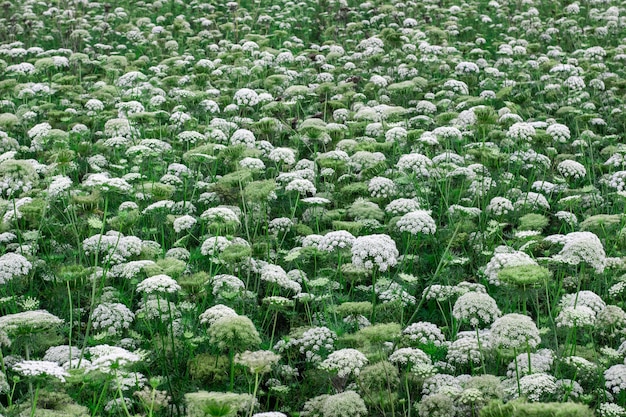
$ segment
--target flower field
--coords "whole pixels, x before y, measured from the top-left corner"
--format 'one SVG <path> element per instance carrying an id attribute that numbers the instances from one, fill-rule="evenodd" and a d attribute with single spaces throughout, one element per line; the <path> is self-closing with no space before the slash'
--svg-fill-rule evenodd
<path id="1" fill-rule="evenodd" d="M 615 0 L 369 0 L 244 0 L 225 2 L 206 0 L 10 0 L 0 4 L 0 417 L 109 417 L 626 417 L 626 3 Z"/>

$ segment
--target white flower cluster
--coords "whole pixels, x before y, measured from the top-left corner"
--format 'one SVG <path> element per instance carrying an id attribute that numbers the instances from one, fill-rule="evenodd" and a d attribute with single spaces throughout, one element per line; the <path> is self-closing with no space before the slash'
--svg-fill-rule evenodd
<path id="1" fill-rule="evenodd" d="M 352 263 L 359 268 L 364 268 L 368 270 L 372 270 L 376 267 L 383 272 L 396 265 L 399 254 L 394 241 L 387 234 L 374 234 L 358 237 L 354 242 L 351 250 L 352 254 Z"/>
<path id="2" fill-rule="evenodd" d="M 588 290 L 584 290 L 573 294 L 565 294 L 561 299 L 559 303 L 559 307 L 563 308 L 581 306 L 585 306 L 591 309 L 595 315 L 602 312 L 607 306 L 604 300 L 600 296 L 593 292 Z"/>
<path id="3" fill-rule="evenodd" d="M 531 402 L 538 402 L 556 393 L 557 389 L 556 380 L 554 376 L 544 373 L 534 373 L 529 375 L 524 376 L 519 379 L 519 389 L 522 395 L 527 398 Z M 510 392 L 514 397 L 517 397 L 518 392 L 517 387 L 515 389 L 511 389 Z"/>
<path id="4" fill-rule="evenodd" d="M 455 68 L 455 71 L 460 74 L 476 74 L 480 72 L 478 65 L 472 62 L 468 62 L 464 61 L 457 64 Z"/>
<path id="5" fill-rule="evenodd" d="M 521 314 L 511 313 L 503 316 L 495 320 L 490 327 L 492 340 L 495 346 L 510 349 L 520 349 L 529 348 L 533 349 L 537 347 L 541 341 L 539 331 L 534 321 L 529 317 Z"/>
<path id="6" fill-rule="evenodd" d="M 305 195 L 309 194 L 315 195 L 316 191 L 315 185 L 310 180 L 306 179 L 297 178 L 292 180 L 286 185 L 285 190 L 288 191 L 295 191 L 302 196 L 307 196 Z"/>
<path id="7" fill-rule="evenodd" d="M 416 303 L 416 298 L 404 289 L 404 287 L 398 283 L 391 281 L 388 279 L 380 279 L 376 281 L 374 290 L 378 297 L 380 299 L 385 303 L 396 303 L 405 307 Z"/>
<path id="8" fill-rule="evenodd" d="M 455 127 L 446 126 L 436 127 L 432 132 L 435 137 L 446 140 L 455 141 L 460 141 L 463 137 L 462 133 L 459 129 Z"/>
<path id="9" fill-rule="evenodd" d="M 243 145 L 249 148 L 254 148 L 256 140 L 254 133 L 249 130 L 245 129 L 239 129 L 234 132 L 230 138 L 230 145 Z"/>
<path id="10" fill-rule="evenodd" d="M 276 163 L 281 163 L 290 166 L 296 163 L 296 155 L 293 149 L 281 147 L 278 147 L 271 150 L 268 155 L 268 159 Z"/>
<path id="11" fill-rule="evenodd" d="M 436 347 L 440 347 L 446 344 L 445 336 L 438 326 L 429 322 L 418 322 L 408 325 L 403 331 L 403 335 L 409 344 L 418 346 L 431 344 Z"/>
<path id="12" fill-rule="evenodd" d="M 105 302 L 100 304 L 93 310 L 92 317 L 92 324 L 94 329 L 104 331 L 110 335 L 118 335 L 130 327 L 135 317 L 132 311 L 122 303 L 113 303 Z"/>
<path id="13" fill-rule="evenodd" d="M 477 327 L 481 324 L 490 324 L 499 317 L 501 316 L 501 312 L 493 298 L 487 294 L 473 291 L 462 295 L 455 302 L 452 313 L 455 318 L 461 321 L 468 321 L 472 327 Z"/>
<path id="14" fill-rule="evenodd" d="M 276 218 L 271 220 L 268 224 L 268 232 L 271 234 L 277 235 L 281 233 L 286 233 L 292 228 L 294 224 L 292 220 L 286 217 Z"/>
<path id="15" fill-rule="evenodd" d="M 217 304 L 217 305 L 210 307 L 203 312 L 199 317 L 201 324 L 207 324 L 210 326 L 220 319 L 226 317 L 235 317 L 239 315 L 231 308 L 227 306 L 221 304 Z"/>
<path id="16" fill-rule="evenodd" d="M 431 365 L 432 361 L 430 357 L 422 350 L 417 348 L 408 347 L 398 349 L 391 354 L 388 359 L 392 363 L 399 364 L 399 365 L 411 367 L 411 366 L 419 364 L 424 364 Z"/>
<path id="17" fill-rule="evenodd" d="M 604 370 L 605 387 L 612 393 L 616 395 L 623 391 L 626 391 L 626 364 L 618 364 L 612 366 L 605 371 Z"/>
<path id="18" fill-rule="evenodd" d="M 593 326 L 596 320 L 596 313 L 590 308 L 583 305 L 578 305 L 574 307 L 570 306 L 563 308 L 557 316 L 555 320 L 557 327 L 564 327 L 569 328 Z"/>
<path id="19" fill-rule="evenodd" d="M 241 291 L 245 289 L 245 285 L 243 281 L 237 277 L 233 275 L 224 274 L 220 274 L 215 276 L 210 280 L 212 287 L 212 291 L 213 295 L 217 297 L 222 293 L 227 292 L 237 292 Z"/>
<path id="20" fill-rule="evenodd" d="M 264 163 L 261 159 L 250 157 L 246 157 L 239 161 L 239 164 L 241 168 L 252 170 L 257 170 L 261 171 L 265 170 L 266 167 Z"/>
<path id="21" fill-rule="evenodd" d="M 390 202 L 385 208 L 385 212 L 395 216 L 402 215 L 411 212 L 415 211 L 420 210 L 421 206 L 419 201 L 413 197 L 412 199 L 406 198 L 399 198 Z"/>
<path id="22" fill-rule="evenodd" d="M 173 279 L 167 275 L 163 274 L 159 274 L 145 279 L 138 284 L 136 288 L 137 292 L 142 293 L 148 294 L 159 293 L 176 293 L 181 290 L 181 286 Z"/>
<path id="23" fill-rule="evenodd" d="M 581 163 L 571 160 L 564 160 L 557 165 L 557 170 L 563 177 L 568 178 L 579 179 L 583 178 L 586 174 L 586 168 Z"/>
<path id="24" fill-rule="evenodd" d="M 17 253 L 10 252 L 0 256 L 0 285 L 5 284 L 17 277 L 29 275 L 33 265 L 23 256 Z"/>
<path id="25" fill-rule="evenodd" d="M 119 232 L 109 231 L 105 235 L 97 234 L 86 239 L 82 243 L 85 254 L 89 256 L 97 253 L 101 255 L 100 262 L 109 262 L 113 264 L 118 264 L 123 262 L 132 256 L 136 256 L 140 254 L 142 249 L 142 240 L 134 236 L 125 236 Z"/>
<path id="26" fill-rule="evenodd" d="M 514 211 L 514 207 L 512 202 L 508 199 L 504 197 L 493 197 L 489 203 L 486 208 L 486 211 L 496 216 L 503 216 L 508 214 Z"/>
<path id="27" fill-rule="evenodd" d="M 531 124 L 524 122 L 517 122 L 510 126 L 507 132 L 507 138 L 508 138 L 514 141 L 521 141 L 528 142 L 532 141 L 536 134 L 535 128 Z"/>
<path id="28" fill-rule="evenodd" d="M 608 184 L 611 188 L 615 188 L 618 192 L 622 192 L 626 190 L 626 171 L 617 171 L 610 176 L 608 180 Z"/>
<path id="29" fill-rule="evenodd" d="M 390 129 L 386 132 L 385 133 L 385 141 L 389 143 L 402 142 L 406 140 L 407 136 L 407 132 L 405 128 L 398 126 Z"/>
<path id="30" fill-rule="evenodd" d="M 95 173 L 90 175 L 81 183 L 85 187 L 91 187 L 99 189 L 103 191 L 112 191 L 122 193 L 127 193 L 132 192 L 133 188 L 125 179 L 121 178 L 112 177 L 107 173 Z"/>
<path id="31" fill-rule="evenodd" d="M 583 77 L 577 76 L 570 76 L 564 81 L 563 82 L 563 86 L 571 90 L 579 91 L 584 89 L 586 86 L 586 84 Z"/>
<path id="32" fill-rule="evenodd" d="M 175 232 L 178 233 L 189 230 L 194 227 L 197 222 L 196 218 L 190 215 L 184 215 L 176 218 L 173 222 L 173 227 Z"/>
<path id="33" fill-rule="evenodd" d="M 412 235 L 422 234 L 429 235 L 435 234 L 437 228 L 434 219 L 430 216 L 430 211 L 424 210 L 416 210 L 403 215 L 396 224 L 396 226 L 400 232 L 407 232 Z"/>
<path id="34" fill-rule="evenodd" d="M 317 246 L 319 250 L 327 252 L 331 252 L 335 250 L 346 249 L 350 249 L 356 239 L 351 233 L 344 230 L 341 230 L 328 233 L 321 238 Z"/>
<path id="35" fill-rule="evenodd" d="M 368 362 L 368 360 L 363 353 L 355 349 L 348 348 L 344 349 L 341 349 L 331 353 L 324 361 L 319 364 L 319 369 L 325 370 L 337 374 L 338 377 L 343 378 L 347 378 L 351 376 L 358 376 L 361 370 Z"/>
<path id="36" fill-rule="evenodd" d="M 275 348 L 281 352 L 292 347 L 298 348 L 299 352 L 305 355 L 306 362 L 317 363 L 322 361 L 321 353 L 326 352 L 332 352 L 334 349 L 334 343 L 337 339 L 337 334 L 326 327 L 322 326 L 323 327 L 315 327 L 306 331 L 298 338 L 294 338 L 288 341 L 289 342 L 282 341 L 277 344 Z"/>
<path id="37" fill-rule="evenodd" d="M 485 352 L 489 351 L 491 347 L 488 331 L 481 331 L 483 334 L 478 337 L 476 336 L 476 332 L 472 331 L 473 332 L 460 332 L 457 336 L 457 340 L 449 344 L 446 358 L 450 364 L 466 366 L 464 365 L 480 365 L 485 359 Z"/>
<path id="38" fill-rule="evenodd" d="M 18 334 L 31 333 L 48 330 L 62 324 L 64 321 L 56 316 L 44 310 L 32 310 L 19 313 L 10 314 L 0 317 L 0 329 L 9 335 L 16 333 Z"/>
<path id="39" fill-rule="evenodd" d="M 126 262 L 112 266 L 107 273 L 107 276 L 113 278 L 123 278 L 129 280 L 133 279 L 138 274 L 147 266 L 155 265 L 155 262 L 150 260 L 140 260 L 138 261 L 134 261 Z"/>
<path id="40" fill-rule="evenodd" d="M 275 284 L 280 287 L 294 292 L 296 294 L 301 292 L 302 288 L 300 284 L 295 281 L 291 279 L 281 266 L 271 264 L 267 264 L 261 268 L 261 280 L 267 282 Z"/>
<path id="41" fill-rule="evenodd" d="M 200 218 L 210 223 L 213 222 L 222 222 L 226 223 L 229 222 L 240 223 L 239 216 L 231 209 L 227 207 L 214 207 L 208 209 L 201 214 Z"/>
<path id="42" fill-rule="evenodd" d="M 427 178 L 431 175 L 430 171 L 431 171 L 433 165 L 433 161 L 425 155 L 417 153 L 412 153 L 408 154 L 405 154 L 400 157 L 396 165 L 399 170 L 415 174 L 416 176 L 421 177 Z"/>
<path id="43" fill-rule="evenodd" d="M 234 94 L 233 101 L 239 106 L 253 106 L 257 105 L 260 101 L 259 96 L 255 91 L 247 88 L 241 88 Z"/>
<path id="44" fill-rule="evenodd" d="M 373 198 L 388 198 L 393 196 L 396 192 L 396 188 L 395 184 L 391 179 L 384 177 L 374 177 L 369 181 L 368 186 L 368 190 Z"/>
<path id="45" fill-rule="evenodd" d="M 53 177 L 47 191 L 49 197 L 53 199 L 57 198 L 64 194 L 68 190 L 70 189 L 73 183 L 69 177 L 61 175 Z"/>
<path id="46" fill-rule="evenodd" d="M 138 354 L 131 352 L 126 349 L 120 347 L 104 344 L 88 348 L 91 362 L 91 370 L 109 373 L 115 372 L 116 369 L 138 362 L 142 359 Z"/>
<path id="47" fill-rule="evenodd" d="M 24 376 L 34 376 L 47 375 L 58 379 L 62 382 L 65 382 L 65 377 L 69 376 L 68 372 L 55 362 L 36 360 L 27 360 L 16 363 L 13 367 L 14 371 Z"/>
<path id="48" fill-rule="evenodd" d="M 569 128 L 565 125 L 557 123 L 553 123 L 546 128 L 546 133 L 551 136 L 554 142 L 565 143 L 569 142 L 571 135 Z"/>
<path id="49" fill-rule="evenodd" d="M 512 267 L 526 265 L 537 265 L 537 262 L 532 259 L 529 255 L 523 252 L 514 250 L 504 247 L 500 247 L 500 251 L 496 250 L 496 252 L 492 257 L 488 264 L 484 268 L 483 273 L 488 279 L 489 283 L 493 285 L 500 285 L 500 282 L 498 278 L 498 274 L 500 270 L 506 267 Z"/>
<path id="50" fill-rule="evenodd" d="M 510 362 L 507 368 L 507 378 L 515 378 L 518 376 L 516 375 L 523 376 L 533 373 L 548 372 L 552 367 L 554 363 L 554 352 L 549 349 L 541 349 L 534 353 L 523 352 L 518 354 L 516 358 Z"/>
<path id="51" fill-rule="evenodd" d="M 590 232 L 573 232 L 564 236 L 564 245 L 560 252 L 553 257 L 554 260 L 568 264 L 574 265 L 578 265 L 582 263 L 586 263 L 594 269 L 596 273 L 602 273 L 606 265 L 606 254 L 602 243 L 596 235 Z"/>
<path id="52" fill-rule="evenodd" d="M 206 239 L 203 243 L 201 247 L 201 254 L 216 259 L 226 248 L 233 243 L 225 237 L 221 236 L 214 236 Z"/>

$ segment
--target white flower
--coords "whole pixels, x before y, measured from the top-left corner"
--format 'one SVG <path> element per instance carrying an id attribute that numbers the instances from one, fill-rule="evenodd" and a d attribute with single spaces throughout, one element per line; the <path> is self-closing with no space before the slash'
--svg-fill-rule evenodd
<path id="1" fill-rule="evenodd" d="M 235 94 L 233 98 L 234 102 L 239 106 L 254 106 L 259 103 L 259 98 L 258 94 L 254 91 L 247 88 L 243 88 L 238 90 Z"/>
<path id="2" fill-rule="evenodd" d="M 94 310 L 92 314 L 92 325 L 95 330 L 104 330 L 110 335 L 116 335 L 121 333 L 124 329 L 128 329 L 134 320 L 134 313 L 123 304 L 119 303 L 109 303 L 105 302 L 98 305 Z"/>
<path id="3" fill-rule="evenodd" d="M 222 304 L 218 304 L 209 308 L 203 313 L 199 316 L 201 323 L 211 325 L 221 318 L 226 317 L 234 317 L 238 315 L 233 309 Z"/>
<path id="4" fill-rule="evenodd" d="M 583 178 L 586 174 L 586 170 L 584 166 L 580 163 L 572 160 L 564 160 L 558 164 L 557 169 L 558 171 L 563 177 L 568 178 L 579 179 Z"/>
<path id="5" fill-rule="evenodd" d="M 422 234 L 429 235 L 434 234 L 437 229 L 434 219 L 430 216 L 430 211 L 424 210 L 415 210 L 404 215 L 397 221 L 396 226 L 400 232 L 407 232 L 412 235 Z"/>
<path id="6" fill-rule="evenodd" d="M 316 189 L 314 184 L 310 181 L 306 179 L 300 179 L 296 178 L 291 181 L 286 185 L 285 190 L 288 191 L 296 191 L 301 195 L 314 194 L 316 193 Z"/>
<path id="7" fill-rule="evenodd" d="M 394 352 L 388 358 L 390 362 L 405 366 L 410 366 L 418 364 L 432 364 L 431 358 L 424 352 L 420 349 L 416 348 L 412 348 L 402 348 L 398 349 Z"/>
<path id="8" fill-rule="evenodd" d="M 396 187 L 393 181 L 385 177 L 375 177 L 370 180 L 368 184 L 368 188 L 370 195 L 374 198 L 388 198 L 392 196 L 396 193 Z"/>
<path id="9" fill-rule="evenodd" d="M 179 217 L 174 220 L 173 225 L 175 232 L 178 233 L 191 229 L 198 222 L 193 216 L 189 215 L 184 215 Z"/>
<path id="10" fill-rule="evenodd" d="M 619 364 L 611 367 L 604 372 L 605 386 L 611 393 L 616 394 L 626 390 L 626 364 Z"/>
<path id="11" fill-rule="evenodd" d="M 32 376 L 47 375 L 58 379 L 62 382 L 65 382 L 65 377 L 69 376 L 68 372 L 55 362 L 32 360 L 27 360 L 16 363 L 13 367 L 14 371 L 24 376 Z"/>
<path id="12" fill-rule="evenodd" d="M 73 183 L 71 179 L 66 176 L 59 175 L 53 177 L 51 182 L 48 188 L 48 195 L 52 198 L 57 198 L 64 193 L 71 187 Z"/>
<path id="13" fill-rule="evenodd" d="M 427 345 L 431 344 L 436 347 L 445 346 L 446 340 L 444 335 L 437 325 L 429 322 L 417 322 L 411 324 L 403 330 L 403 335 L 409 342 L 409 344 L 418 345 Z"/>
<path id="14" fill-rule="evenodd" d="M 0 285 L 5 284 L 12 280 L 16 277 L 28 275 L 32 268 L 32 263 L 28 261 L 25 257 L 19 254 L 10 252 L 0 256 Z"/>
<path id="15" fill-rule="evenodd" d="M 356 238 L 349 232 L 342 230 L 327 233 L 327 234 L 322 237 L 318 245 L 318 249 L 322 251 L 331 252 L 337 249 L 347 249 L 351 248 Z"/>
<path id="16" fill-rule="evenodd" d="M 352 254 L 352 263 L 357 267 L 364 268 L 368 270 L 372 270 L 376 267 L 383 272 L 396 265 L 399 254 L 394 241 L 387 234 L 375 234 L 358 237 L 354 242 L 351 250 Z"/>
<path id="17" fill-rule="evenodd" d="M 557 390 L 556 379 L 554 376 L 544 373 L 536 373 L 524 376 L 519 379 L 519 387 L 522 394 L 531 402 L 539 402 L 544 398 L 555 394 Z M 511 389 L 511 394 L 516 397 L 518 393 L 517 385 L 515 389 Z"/>
<path id="18" fill-rule="evenodd" d="M 523 122 L 517 122 L 510 127 L 507 132 L 507 137 L 515 141 L 523 141 L 528 142 L 532 141 L 536 133 L 535 129 L 531 124 Z"/>
<path id="19" fill-rule="evenodd" d="M 358 376 L 362 367 L 364 367 L 368 362 L 367 358 L 359 350 L 348 348 L 336 351 L 330 354 L 327 359 L 320 363 L 319 368 L 331 372 L 336 372 L 340 378 L 347 378 L 351 375 Z"/>
<path id="20" fill-rule="evenodd" d="M 137 292 L 149 294 L 156 293 L 175 293 L 181 290 L 180 286 L 175 280 L 168 276 L 163 274 L 148 277 L 137 285 Z"/>
<path id="21" fill-rule="evenodd" d="M 524 315 L 512 313 L 513 314 L 507 314 L 495 320 L 491 326 L 491 334 L 494 344 L 499 347 L 501 346 L 507 348 L 522 349 L 528 347 L 533 349 L 537 347 L 541 340 L 539 332 L 535 323 L 530 317 Z"/>
<path id="22" fill-rule="evenodd" d="M 590 232 L 572 232 L 564 236 L 564 245 L 560 252 L 553 257 L 554 260 L 565 263 L 574 265 L 578 265 L 582 263 L 586 263 L 594 269 L 596 273 L 603 273 L 606 263 L 606 254 L 602 243 L 596 235 Z"/>
<path id="23" fill-rule="evenodd" d="M 400 170 L 415 174 L 417 177 L 421 177 L 428 178 L 430 175 L 430 171 L 433 165 L 433 161 L 426 156 L 418 153 L 413 153 L 407 154 L 401 156 L 397 162 L 396 167 Z"/>
<path id="24" fill-rule="evenodd" d="M 478 327 L 480 323 L 490 324 L 501 315 L 501 313 L 494 299 L 487 294 L 473 291 L 462 295 L 458 298 L 454 305 L 452 313 L 455 318 L 462 321 L 468 321 L 472 327 Z"/>

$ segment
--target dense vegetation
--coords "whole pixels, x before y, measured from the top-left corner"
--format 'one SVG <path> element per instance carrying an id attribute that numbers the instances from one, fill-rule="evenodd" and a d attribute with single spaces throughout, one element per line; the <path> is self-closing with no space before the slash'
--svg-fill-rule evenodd
<path id="1" fill-rule="evenodd" d="M 10 0 L 0 4 L 0 411 L 5 416 L 366 417 L 626 416 L 626 170 L 625 119 L 626 6 L 615 0 L 551 1 L 529 0 L 304 1 L 266 0 L 248 1 Z"/>

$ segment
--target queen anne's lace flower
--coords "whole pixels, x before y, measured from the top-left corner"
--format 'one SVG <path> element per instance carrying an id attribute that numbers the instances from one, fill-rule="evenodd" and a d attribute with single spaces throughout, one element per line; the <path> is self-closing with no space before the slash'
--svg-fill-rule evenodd
<path id="1" fill-rule="evenodd" d="M 137 292 L 149 294 L 156 293 L 175 293 L 181 290 L 180 285 L 173 279 L 167 275 L 161 274 L 147 278 L 141 282 L 137 286 Z"/>
<path id="2" fill-rule="evenodd" d="M 544 373 L 536 373 L 524 376 L 519 379 L 519 388 L 522 394 L 531 402 L 538 402 L 545 398 L 547 398 L 556 393 L 557 389 L 556 380 L 554 376 Z M 517 387 L 511 390 L 512 396 L 517 396 Z"/>
<path id="3" fill-rule="evenodd" d="M 369 181 L 368 188 L 370 195 L 374 198 L 388 198 L 393 196 L 396 192 L 396 187 L 393 181 L 388 178 L 384 177 L 374 177 Z"/>
<path id="4" fill-rule="evenodd" d="M 578 265 L 582 263 L 586 263 L 594 269 L 596 273 L 603 273 L 606 263 L 606 254 L 602 243 L 596 235 L 590 232 L 573 232 L 566 235 L 563 240 L 564 245 L 560 252 L 553 257 L 554 260 L 569 264 Z"/>
<path id="5" fill-rule="evenodd" d="M 614 394 L 618 394 L 623 391 L 626 391 L 626 364 L 618 364 L 611 367 L 604 372 L 605 386 L 610 392 Z"/>
<path id="6" fill-rule="evenodd" d="M 13 367 L 14 371 L 24 376 L 32 376 L 47 375 L 58 379 L 62 382 L 65 382 L 65 377 L 69 377 L 69 373 L 55 362 L 32 360 L 27 360 L 16 363 Z"/>
<path id="7" fill-rule="evenodd" d="M 468 292 L 458 298 L 454 305 L 452 314 L 457 319 L 463 321 L 468 321 L 472 327 L 477 327 L 481 324 L 490 324 L 501 315 L 501 313 L 494 299 L 487 294 L 476 292 Z"/>
<path id="8" fill-rule="evenodd" d="M 568 178 L 579 179 L 583 178 L 586 174 L 586 170 L 584 166 L 580 163 L 572 160 L 564 160 L 558 164 L 557 169 L 558 171 L 563 177 Z"/>
<path id="9" fill-rule="evenodd" d="M 203 313 L 199 316 L 201 324 L 206 324 L 211 325 L 219 319 L 225 317 L 234 317 L 238 314 L 231 308 L 222 304 L 218 304 L 209 308 Z"/>
<path id="10" fill-rule="evenodd" d="M 406 366 L 410 367 L 414 365 L 421 364 L 426 364 L 430 365 L 432 362 L 431 358 L 424 352 L 420 349 L 416 348 L 400 348 L 393 352 L 388 358 L 391 363 L 394 363 L 402 366 Z"/>
<path id="11" fill-rule="evenodd" d="M 28 275 L 31 270 L 33 265 L 23 256 L 17 253 L 10 252 L 0 256 L 0 284 L 5 284 L 17 277 Z"/>
<path id="12" fill-rule="evenodd" d="M 343 230 L 339 230 L 328 233 L 321 238 L 318 245 L 318 249 L 322 251 L 331 252 L 335 250 L 346 249 L 350 249 L 356 239 L 352 234 L 348 232 Z"/>
<path id="13" fill-rule="evenodd" d="M 356 238 L 351 249 L 352 253 L 352 262 L 355 266 L 371 270 L 376 267 L 383 272 L 397 264 L 397 257 L 400 256 L 395 243 L 388 235 L 382 234 L 374 234 Z"/>
<path id="14" fill-rule="evenodd" d="M 521 314 L 511 313 L 503 316 L 495 320 L 491 326 L 491 335 L 494 345 L 510 349 L 520 349 L 528 347 L 532 349 L 537 347 L 541 340 L 539 332 L 535 323 L 530 317 Z"/>
<path id="15" fill-rule="evenodd" d="M 438 348 L 446 344 L 446 340 L 444 335 L 437 325 L 429 322 L 417 322 L 409 325 L 402 331 L 409 344 L 418 346 L 431 344 Z"/>
<path id="16" fill-rule="evenodd" d="M 410 154 L 406 154 L 401 156 L 396 165 L 397 169 L 407 172 L 412 173 L 419 177 L 429 177 L 431 174 L 431 170 L 434 162 L 424 155 L 416 153 L 412 153 Z"/>
<path id="17" fill-rule="evenodd" d="M 427 235 L 435 233 L 437 228 L 434 219 L 430 216 L 430 211 L 424 210 L 416 210 L 408 213 L 402 216 L 398 221 L 396 225 L 400 232 L 407 232 L 412 235 L 423 234 Z"/>
<path id="18" fill-rule="evenodd" d="M 358 376 L 362 367 L 366 365 L 368 362 L 367 358 L 359 350 L 347 348 L 335 351 L 328 356 L 329 357 L 319 364 L 319 368 L 330 372 L 337 373 L 337 376 L 341 378 L 347 378 L 352 375 Z"/>
<path id="19" fill-rule="evenodd" d="M 118 335 L 124 330 L 129 328 L 133 321 L 135 316 L 134 313 L 123 304 L 119 303 L 110 303 L 106 302 L 98 305 L 94 310 L 92 314 L 92 325 L 95 330 L 101 330 L 106 332 L 110 335 Z"/>

